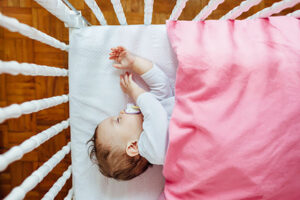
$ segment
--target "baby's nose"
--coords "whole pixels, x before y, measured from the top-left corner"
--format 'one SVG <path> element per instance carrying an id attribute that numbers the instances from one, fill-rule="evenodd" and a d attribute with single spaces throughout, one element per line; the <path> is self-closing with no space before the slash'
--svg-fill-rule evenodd
<path id="1" fill-rule="evenodd" d="M 122 110 L 121 109 L 120 114 L 125 114 L 125 112 L 126 111 Z"/>

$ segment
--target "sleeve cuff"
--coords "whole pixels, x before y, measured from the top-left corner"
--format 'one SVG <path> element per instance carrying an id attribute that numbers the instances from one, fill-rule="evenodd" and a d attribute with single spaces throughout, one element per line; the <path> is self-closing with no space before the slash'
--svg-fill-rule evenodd
<path id="1" fill-rule="evenodd" d="M 144 98 L 153 98 L 153 95 L 149 92 L 145 92 L 141 94 L 140 94 L 137 99 L 136 103 L 140 108 L 142 103 L 142 102 Z"/>
<path id="2" fill-rule="evenodd" d="M 154 63 L 153 62 L 153 66 L 150 70 L 145 73 L 141 75 L 141 77 L 143 80 L 147 80 L 152 79 L 150 78 L 156 75 L 154 74 L 157 74 L 156 70 L 157 72 L 158 69 L 156 68 L 158 68 L 156 64 Z"/>

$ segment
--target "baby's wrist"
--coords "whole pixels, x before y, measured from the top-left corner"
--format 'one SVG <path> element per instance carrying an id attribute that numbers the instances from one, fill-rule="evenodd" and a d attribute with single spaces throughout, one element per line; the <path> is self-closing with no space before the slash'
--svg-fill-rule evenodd
<path id="1" fill-rule="evenodd" d="M 138 60 L 137 62 L 137 56 L 134 56 L 134 59 L 131 66 L 131 70 L 137 74 L 141 75 L 140 74 L 140 69 L 138 63 L 137 65 Z"/>
<path id="2" fill-rule="evenodd" d="M 132 99 L 136 102 L 139 96 L 140 95 L 142 95 L 140 94 L 147 92 L 145 90 L 139 87 L 140 88 L 135 88 L 137 89 L 132 90 L 131 95 Z"/>
<path id="3" fill-rule="evenodd" d="M 132 70 L 139 75 L 142 75 L 148 71 L 153 67 L 153 63 L 150 61 L 146 59 L 136 56 L 135 57 L 134 61 L 132 65 Z"/>

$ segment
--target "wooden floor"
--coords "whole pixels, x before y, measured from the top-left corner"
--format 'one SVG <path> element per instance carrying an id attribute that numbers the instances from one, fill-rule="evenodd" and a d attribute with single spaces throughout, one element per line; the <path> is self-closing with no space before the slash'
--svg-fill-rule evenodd
<path id="1" fill-rule="evenodd" d="M 68 79 L 59 77 L 40 77 L 22 76 L 0 75 L 0 107 L 4 107 L 14 103 L 19 103 L 35 99 L 45 98 L 68 93 Z M 19 62 L 25 62 L 58 67 L 64 68 L 68 68 L 68 55 L 67 53 L 27 38 L 19 34 L 10 32 L 0 27 L 0 60 L 8 61 L 15 60 Z M 69 113 L 68 104 L 63 104 L 36 113 L 25 115 L 17 119 L 11 119 L 6 121 L 0 125 L 0 153 L 6 152 L 11 147 L 19 144 L 26 139 L 39 132 L 69 117 Z M 35 150 L 27 154 L 19 161 L 15 162 L 8 167 L 4 172 L 0 173 L 0 200 L 4 197 L 16 186 L 20 185 L 24 179 L 47 160 L 70 140 L 70 130 L 67 129 L 43 144 Z M 17 18 L 21 22 L 34 27 L 56 38 L 61 41 L 68 43 L 68 29 L 63 26 L 65 25 L 32 0 L 0 0 L 0 11 L 5 15 Z M 28 193 L 25 199 L 41 199 L 57 179 L 58 179 L 72 162 L 69 154 L 38 186 Z M 143 24 L 144 0 L 121 0 L 128 24 Z M 176 2 L 175 0 L 155 0 L 154 5 L 153 24 L 164 24 L 169 17 Z M 206 4 L 209 0 L 189 0 L 179 20 L 192 20 Z M 119 25 L 118 21 L 112 6 L 109 0 L 96 0 L 101 9 L 109 25 Z M 218 19 L 240 3 L 242 1 L 228 0 L 221 4 L 207 19 Z M 70 0 L 74 7 L 82 11 L 83 15 L 92 25 L 99 25 L 94 15 L 84 3 L 84 0 Z M 242 19 L 266 7 L 268 7 L 279 0 L 265 0 L 245 13 L 238 18 Z M 63 199 L 71 185 L 71 180 L 69 180 L 56 199 Z M 278 15 L 284 15 L 300 8 L 299 3 L 295 8 L 285 10 Z"/>

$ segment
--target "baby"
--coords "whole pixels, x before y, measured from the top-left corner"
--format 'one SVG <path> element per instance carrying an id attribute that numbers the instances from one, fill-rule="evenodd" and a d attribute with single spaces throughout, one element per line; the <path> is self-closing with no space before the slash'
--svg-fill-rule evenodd
<path id="1" fill-rule="evenodd" d="M 146 82 L 150 89 L 150 92 L 144 91 L 132 78 L 132 74 L 128 72 L 120 76 L 120 85 L 123 92 L 133 99 L 137 106 L 128 104 L 126 109 L 120 111 L 119 115 L 113 116 L 107 118 L 97 125 L 93 136 L 90 141 L 94 142 L 90 154 L 91 159 L 95 157 L 100 170 L 103 175 L 119 180 L 129 180 L 143 173 L 147 168 L 153 164 L 163 165 L 168 142 L 168 126 L 175 100 L 169 82 L 168 78 L 161 69 L 150 61 L 135 55 L 131 53 L 123 47 L 111 48 L 110 58 L 116 62 L 113 67 L 132 71 L 140 76 Z"/>

